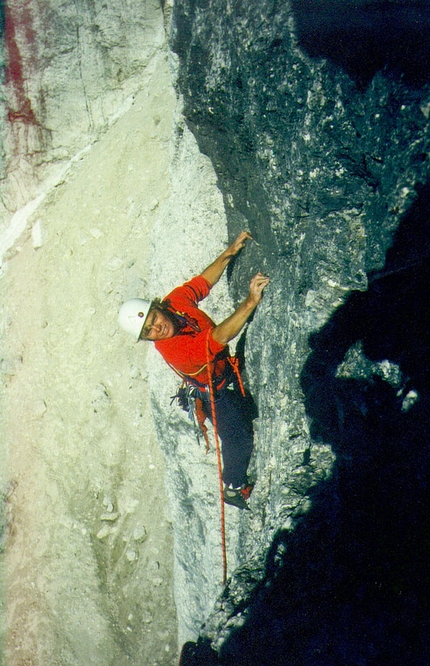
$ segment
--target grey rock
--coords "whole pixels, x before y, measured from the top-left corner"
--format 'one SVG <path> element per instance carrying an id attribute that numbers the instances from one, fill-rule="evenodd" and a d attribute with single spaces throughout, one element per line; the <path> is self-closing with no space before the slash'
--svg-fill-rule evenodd
<path id="1" fill-rule="evenodd" d="M 2 193 L 2 211 L 5 218 L 39 194 L 43 181 L 58 173 L 61 165 L 98 138 L 132 100 L 142 86 L 142 74 L 156 52 L 162 47 L 165 40 L 161 3 L 121 2 L 117 1 L 106 4 L 98 1 L 80 6 L 55 0 L 49 0 L 41 5 L 30 1 L 24 9 L 19 2 L 12 0 L 8 6 L 8 20 L 11 27 L 5 50 L 17 65 L 14 75 L 7 78 L 1 108 L 4 119 L 2 177 L 7 176 Z M 43 33 L 43 40 L 35 39 Z"/>
<path id="2" fill-rule="evenodd" d="M 215 603 L 213 596 L 222 577 L 217 520 L 216 475 L 208 475 L 196 448 L 190 456 L 192 433 L 180 414 L 172 413 L 160 385 L 155 385 L 153 402 L 158 434 L 166 456 L 176 544 L 176 595 L 183 638 L 200 637 L 200 648 L 209 642 L 225 663 L 353 663 L 359 651 L 364 661 L 382 653 L 390 640 L 390 613 L 408 622 L 410 599 L 424 613 L 425 597 L 417 591 L 429 570 L 402 579 L 400 562 L 420 562 L 423 551 L 419 527 L 425 516 L 421 508 L 426 491 L 419 481 L 422 457 L 428 481 L 429 458 L 425 444 L 426 414 L 429 349 L 425 322 L 428 315 L 429 205 L 428 119 L 429 77 L 419 67 L 422 35 L 408 18 L 405 30 L 416 49 L 412 63 L 392 42 L 384 42 L 384 57 L 378 48 L 382 18 L 375 3 L 358 3 L 347 17 L 341 2 L 330 1 L 331 20 L 319 3 L 292 3 L 252 2 L 233 6 L 228 0 L 205 3 L 183 0 L 174 5 L 170 46 L 176 55 L 176 84 L 185 122 L 203 154 L 210 158 L 224 202 L 230 239 L 248 227 L 257 241 L 243 252 L 229 273 L 229 291 L 235 305 L 244 297 L 248 276 L 262 269 L 272 280 L 246 334 L 247 379 L 260 413 L 252 470 L 257 478 L 249 515 L 234 515 L 228 523 L 230 579 Z M 372 641 L 345 644 L 344 633 L 364 634 L 373 613 L 362 605 L 363 595 L 370 610 L 373 599 L 380 613 L 388 613 L 380 633 L 372 630 Z M 409 660 L 406 632 L 392 636 L 391 662 Z M 423 33 L 429 38 L 429 19 L 424 5 L 419 9 Z M 333 33 L 346 40 L 345 50 L 328 48 Z M 362 28 L 368 51 L 365 65 L 357 28 Z M 214 602 L 210 615 L 200 592 L 205 588 Z M 417 662 L 425 658 L 425 634 L 416 650 Z M 400 10 L 393 5 L 386 17 L 394 27 Z M 186 133 L 178 120 L 177 156 Z M 405 556 L 401 544 L 405 530 L 412 541 Z M 396 394 L 413 377 L 413 393 Z M 332 14 L 338 10 L 346 20 L 338 24 Z M 161 254 L 164 240 L 153 243 Z"/>

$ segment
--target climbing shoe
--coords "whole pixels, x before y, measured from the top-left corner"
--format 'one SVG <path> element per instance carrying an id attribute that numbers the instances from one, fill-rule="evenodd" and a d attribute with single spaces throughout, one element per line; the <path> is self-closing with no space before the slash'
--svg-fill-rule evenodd
<path id="1" fill-rule="evenodd" d="M 247 486 L 245 489 L 244 487 L 236 488 L 226 486 L 224 489 L 224 502 L 228 504 L 236 507 L 242 510 L 250 510 L 246 500 L 248 499 L 251 491 L 252 487 Z M 250 489 L 248 492 L 248 487 Z"/>

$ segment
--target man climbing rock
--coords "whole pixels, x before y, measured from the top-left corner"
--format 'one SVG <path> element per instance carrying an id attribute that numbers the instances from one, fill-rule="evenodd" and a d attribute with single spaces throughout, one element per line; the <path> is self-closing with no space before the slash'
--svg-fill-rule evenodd
<path id="1" fill-rule="evenodd" d="M 185 386 L 191 388 L 200 415 L 199 422 L 204 432 L 203 418 L 207 417 L 215 424 L 222 443 L 224 501 L 241 509 L 248 509 L 247 503 L 252 487 L 247 480 L 247 470 L 253 446 L 252 416 L 240 377 L 237 361 L 229 355 L 228 343 L 239 334 L 261 300 L 265 288 L 269 282 L 269 277 L 258 272 L 251 280 L 248 295 L 233 313 L 217 326 L 209 316 L 198 307 L 199 302 L 206 298 L 230 262 L 253 236 L 244 230 L 229 247 L 199 275 L 170 292 L 163 300 L 156 299 L 151 302 L 138 298 L 127 301 L 120 307 L 119 322 L 122 327 L 136 339 L 152 341 L 170 367 L 183 379 Z"/>

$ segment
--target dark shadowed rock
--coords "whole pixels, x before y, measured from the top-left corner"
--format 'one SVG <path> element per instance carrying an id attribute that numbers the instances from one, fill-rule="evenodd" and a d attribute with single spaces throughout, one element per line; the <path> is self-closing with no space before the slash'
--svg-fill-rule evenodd
<path id="1" fill-rule="evenodd" d="M 347 12 L 345 3 L 232 3 L 227 0 L 201 1 L 179 0 L 174 7 L 171 46 L 178 58 L 177 89 L 183 99 L 183 112 L 202 152 L 210 157 L 222 191 L 231 238 L 243 227 L 249 227 L 258 243 L 240 256 L 229 272 L 230 291 L 236 303 L 244 293 L 244 278 L 261 268 L 271 275 L 271 284 L 247 333 L 245 348 L 248 378 L 260 412 L 254 467 L 257 480 L 251 502 L 252 516 L 242 515 L 238 526 L 240 547 L 239 565 L 200 632 L 201 641 L 210 640 L 221 663 L 241 665 L 427 664 L 429 556 L 426 538 L 429 471 L 427 443 L 429 391 L 428 278 L 430 256 L 428 162 L 430 91 L 427 77 L 429 16 L 427 3 L 357 3 Z"/>

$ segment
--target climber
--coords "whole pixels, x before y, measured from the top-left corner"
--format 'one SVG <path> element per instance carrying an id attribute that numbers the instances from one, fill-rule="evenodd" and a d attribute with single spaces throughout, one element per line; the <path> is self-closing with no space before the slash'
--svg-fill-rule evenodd
<path id="1" fill-rule="evenodd" d="M 248 231 L 243 231 L 225 251 L 199 275 L 173 290 L 162 300 L 147 301 L 139 298 L 127 301 L 120 307 L 119 324 L 138 341 L 145 340 L 152 341 L 167 363 L 183 380 L 197 398 L 204 415 L 212 421 L 215 416 L 222 445 L 224 501 L 241 509 L 248 509 L 247 500 L 252 489 L 246 474 L 253 446 L 252 414 L 249 407 L 250 401 L 243 396 L 243 386 L 235 371 L 237 366 L 229 354 L 228 343 L 239 334 L 261 300 L 265 288 L 269 282 L 269 277 L 259 272 L 251 279 L 248 295 L 233 313 L 219 325 L 215 325 L 211 318 L 198 307 L 198 303 L 209 295 L 212 288 L 218 281 L 229 263 L 243 248 L 252 237 Z M 215 415 L 211 412 L 209 384 L 211 380 L 215 397 Z M 210 376 L 208 372 L 208 360 L 211 368 Z"/>

